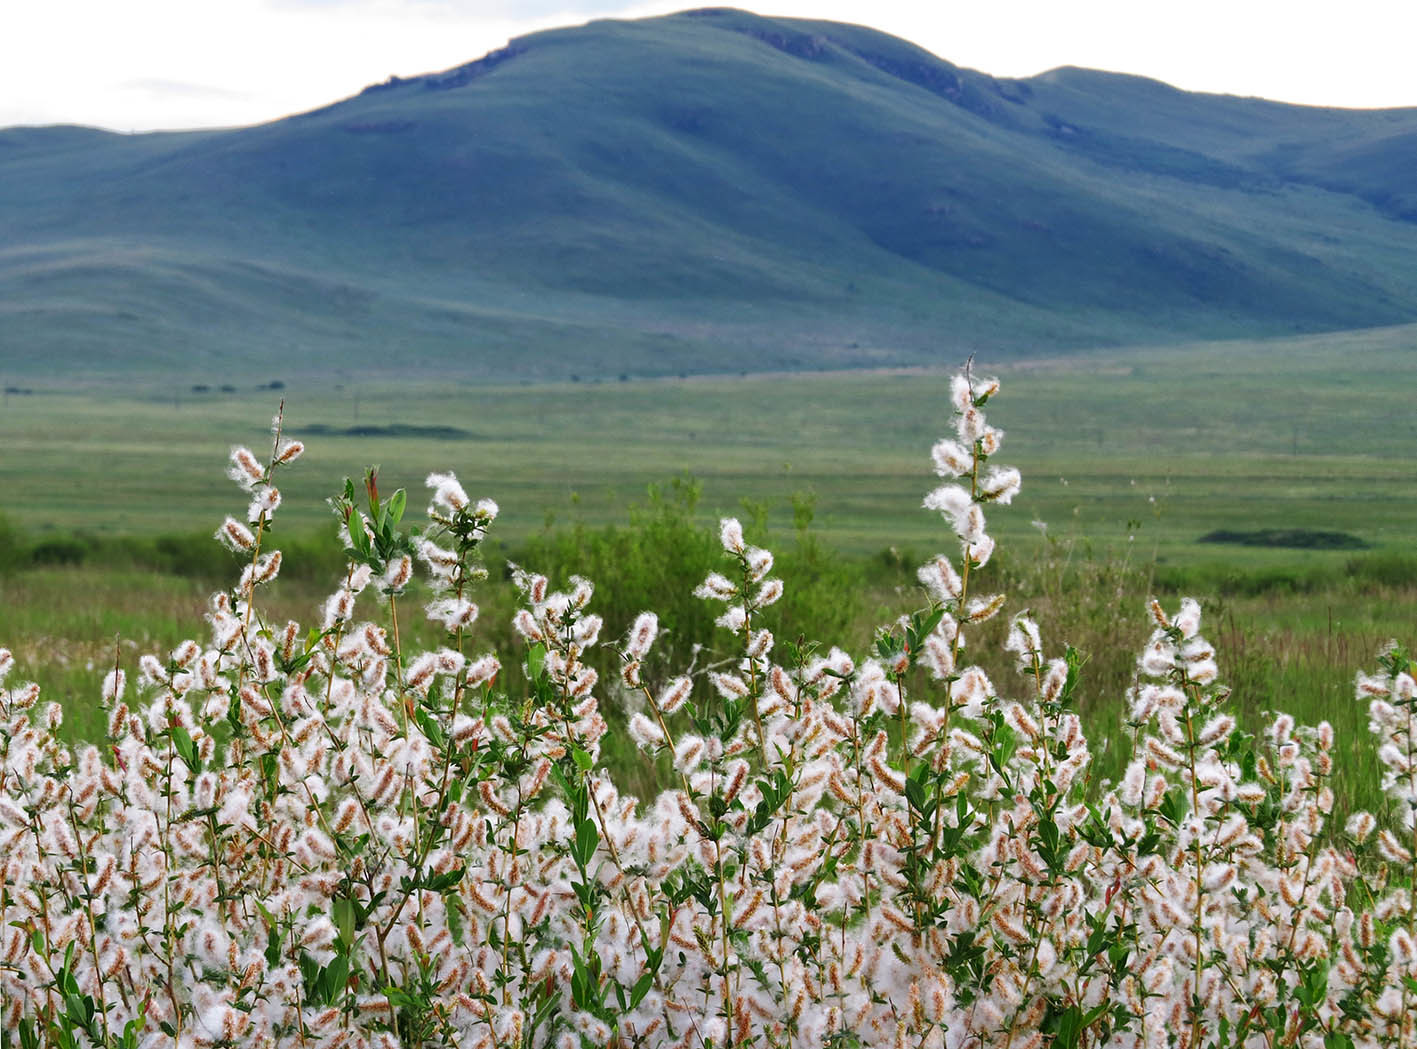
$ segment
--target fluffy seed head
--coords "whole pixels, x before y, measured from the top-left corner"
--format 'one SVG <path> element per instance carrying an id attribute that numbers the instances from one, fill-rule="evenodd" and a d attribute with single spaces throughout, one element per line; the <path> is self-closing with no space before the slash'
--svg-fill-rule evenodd
<path id="1" fill-rule="evenodd" d="M 652 612 L 643 612 L 636 619 L 629 632 L 624 650 L 626 655 L 635 660 L 643 659 L 653 644 L 659 629 L 658 616 Z"/>
<path id="2" fill-rule="evenodd" d="M 249 449 L 242 446 L 232 447 L 230 455 L 230 466 L 227 472 L 230 478 L 247 491 L 253 491 L 256 485 L 265 483 L 265 471 L 259 461 Z"/>
<path id="3" fill-rule="evenodd" d="M 253 550 L 255 546 L 255 539 L 254 535 L 247 526 L 238 521 L 233 517 L 228 516 L 215 534 L 216 538 L 226 547 L 234 552 L 243 553 Z"/>
<path id="4" fill-rule="evenodd" d="M 455 513 L 466 507 L 469 502 L 468 496 L 458 481 L 455 475 L 450 473 L 430 473 L 426 479 L 426 486 L 432 489 L 434 493 L 432 499 L 434 508 Z"/>
<path id="5" fill-rule="evenodd" d="M 959 442 L 943 438 L 932 449 L 931 454 L 935 472 L 942 477 L 958 477 L 970 471 L 973 464 L 973 456 Z"/>
<path id="6" fill-rule="evenodd" d="M 745 550 L 745 542 L 741 523 L 735 518 L 723 518 L 720 523 L 720 542 L 726 552 L 734 554 L 743 554 Z"/>
<path id="7" fill-rule="evenodd" d="M 101 693 L 103 704 L 108 705 L 118 702 L 122 698 L 126 683 L 126 673 L 120 669 L 116 669 L 107 673 L 103 680 Z"/>

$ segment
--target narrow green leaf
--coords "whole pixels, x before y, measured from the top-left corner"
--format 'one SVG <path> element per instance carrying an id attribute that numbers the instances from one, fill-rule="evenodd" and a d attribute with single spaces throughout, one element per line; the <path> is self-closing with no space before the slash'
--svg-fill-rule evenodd
<path id="1" fill-rule="evenodd" d="M 645 972 L 639 978 L 632 989 L 629 1008 L 633 1009 L 638 1006 L 652 987 L 654 977 L 652 972 Z"/>
<path id="2" fill-rule="evenodd" d="M 200 771 L 200 764 L 196 751 L 196 747 L 192 737 L 186 728 L 180 725 L 174 725 L 170 730 L 174 748 L 187 767 L 195 773 Z"/>
<path id="3" fill-rule="evenodd" d="M 332 918 L 339 934 L 339 940 L 347 949 L 353 945 L 356 923 L 356 910 L 353 901 L 347 897 L 340 896 L 332 899 Z"/>
<path id="4" fill-rule="evenodd" d="M 579 866 L 587 867 L 594 855 L 599 839 L 597 828 L 593 822 L 588 819 L 579 823 L 576 828 L 574 848 L 575 858 Z"/>
<path id="5" fill-rule="evenodd" d="M 533 644 L 527 651 L 527 670 L 528 678 L 534 682 L 543 678 L 546 655 L 546 650 L 543 644 Z"/>
<path id="6" fill-rule="evenodd" d="M 368 535 L 365 530 L 364 525 L 365 518 L 361 512 L 356 509 L 352 511 L 349 521 L 348 531 L 352 550 L 361 558 L 367 557 L 370 551 L 370 544 Z"/>

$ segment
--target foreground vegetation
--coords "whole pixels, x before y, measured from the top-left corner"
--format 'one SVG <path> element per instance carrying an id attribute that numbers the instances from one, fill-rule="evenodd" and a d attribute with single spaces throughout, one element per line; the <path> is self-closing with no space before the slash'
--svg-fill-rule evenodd
<path id="1" fill-rule="evenodd" d="M 607 623 L 591 582 L 514 569 L 516 663 L 474 641 L 488 613 L 480 560 L 497 505 L 469 499 L 453 474 L 432 474 L 428 529 L 405 529 L 406 495 L 368 479 L 336 500 L 349 564 L 308 632 L 264 596 L 284 567 L 269 530 L 282 501 L 272 482 L 303 449 L 278 435 L 265 462 L 238 447 L 230 471 L 251 502 L 218 533 L 246 566 L 208 608 L 209 637 L 136 662 L 119 647 L 102 685 L 104 749 L 60 742 L 62 711 L 17 678 L 6 651 L 0 848 L 7 862 L 2 1021 L 14 1042 L 135 1046 L 160 1033 L 182 1044 L 397 1045 L 1094 1045 L 1412 1045 L 1417 1036 L 1413 813 L 1417 806 L 1414 664 L 1391 647 L 1357 689 L 1375 733 L 1390 812 L 1335 817 L 1338 732 L 1267 713 L 1258 736 L 1244 730 L 1192 600 L 1143 607 L 1122 711 L 1081 719 L 1089 669 L 1067 635 L 1078 623 L 1111 623 L 1108 652 L 1128 626 L 1117 610 L 1136 563 L 1054 560 L 1014 569 L 1013 582 L 1037 582 L 1059 640 L 1004 590 L 985 518 L 1019 494 L 1019 472 L 993 463 L 1002 435 L 983 418 L 997 383 L 955 379 L 956 432 L 932 451 L 943 484 L 925 498 L 960 544 L 911 571 L 928 603 L 890 619 L 855 657 L 825 643 L 857 613 L 830 601 L 852 578 L 801 529 L 790 574 L 732 517 L 719 523 L 715 570 L 678 579 L 709 611 L 674 622 L 644 611 Z M 603 767 L 623 734 L 662 791 L 638 805 Z M 584 534 L 525 548 L 550 563 L 569 553 L 621 560 L 643 549 Z M 684 518 L 661 508 L 627 541 L 646 544 Z M 427 648 L 409 628 L 414 597 L 427 599 Z M 1095 758 L 1118 753 L 1121 775 L 1107 783 Z M 706 543 L 669 546 L 689 565 Z M 785 577 L 805 594 L 791 609 Z M 1289 695 L 1253 698 L 1286 709 Z"/>
<path id="2" fill-rule="evenodd" d="M 1351 701 L 1352 671 L 1417 622 L 1417 557 L 1371 551 L 1314 565 L 1242 566 L 1230 562 L 1162 565 L 1125 547 L 1110 551 L 1056 538 L 1025 559 L 1002 550 L 991 567 L 1004 591 L 1026 602 L 1042 629 L 1076 648 L 1085 661 L 1077 708 L 1088 718 L 1111 721 L 1135 675 L 1135 655 L 1115 643 L 1118 635 L 1143 633 L 1150 596 L 1210 595 L 1201 603 L 1221 643 L 1242 724 L 1256 731 L 1278 695 L 1301 724 L 1330 720 L 1340 732 L 1336 750 L 1342 773 L 1334 782 L 1338 811 L 1383 808 L 1365 710 Z M 64 735 L 73 741 L 101 739 L 106 719 L 90 694 L 93 673 L 112 659 L 116 644 L 129 656 L 172 651 L 207 609 L 209 595 L 234 570 L 233 559 L 205 534 L 163 539 L 11 536 L 22 562 L 0 576 L 0 632 L 30 676 L 65 706 Z M 579 573 L 601 580 L 596 605 L 610 624 L 629 624 L 640 609 L 656 608 L 665 627 L 655 651 L 666 666 L 689 664 L 713 617 L 680 583 L 713 570 L 720 554 L 715 539 L 696 513 L 696 487 L 668 485 L 654 491 L 621 525 L 550 528 L 511 546 L 491 540 L 483 550 L 495 574 L 509 562 L 537 566 L 555 580 Z M 773 625 L 808 623 L 854 652 L 867 647 L 876 628 L 919 603 L 914 568 L 924 552 L 886 549 L 871 555 L 844 553 L 825 540 L 799 505 L 799 527 L 763 528 L 778 553 L 777 572 L 787 585 Z M 284 569 L 265 597 L 273 618 L 299 619 L 318 603 L 343 560 L 331 525 L 327 533 L 283 537 Z M 521 660 L 521 643 L 511 626 L 515 597 L 505 586 L 483 593 L 479 635 L 506 666 Z M 618 775 L 641 793 L 666 786 L 662 771 L 644 766 L 611 739 L 605 756 Z M 1117 747 L 1095 757 L 1097 777 L 1116 780 L 1124 770 L 1125 752 Z M 975 656 L 994 679 L 1004 677 L 1011 661 L 990 647 Z M 404 633 L 418 647 L 436 643 L 437 629 L 415 620 Z M 603 676 L 616 673 L 612 652 L 586 656 Z M 416 580 L 409 592 L 426 593 Z"/>
<path id="3" fill-rule="evenodd" d="M 510 559 L 561 577 L 580 571 L 601 582 L 597 600 L 612 623 L 653 607 L 674 627 L 659 646 L 686 662 L 708 619 L 679 581 L 707 572 L 717 553 L 709 534 L 717 517 L 736 513 L 777 550 L 788 587 L 783 622 L 800 622 L 807 607 L 820 635 L 864 647 L 874 629 L 917 601 L 914 565 L 937 545 L 936 527 L 918 512 L 919 436 L 938 426 L 937 378 L 928 373 L 854 373 L 502 388 L 378 386 L 231 390 L 99 389 L 9 397 L 0 419 L 0 483 L 9 494 L 0 521 L 0 636 L 25 653 L 29 671 L 69 707 L 68 732 L 91 739 L 102 726 L 85 691 L 86 667 L 103 665 L 117 635 L 133 651 L 171 651 L 236 561 L 208 538 L 228 499 L 211 477 L 232 436 L 254 440 L 251 423 L 287 397 L 295 433 L 310 436 L 311 449 L 288 481 L 277 539 L 288 558 L 271 596 L 280 615 L 299 620 L 343 565 L 324 500 L 341 479 L 376 461 L 385 487 L 416 487 L 430 463 L 450 463 L 470 489 L 497 493 L 504 508 L 488 559 L 495 572 Z M 1135 666 L 1114 641 L 1122 629 L 1137 631 L 1149 595 L 1201 595 L 1209 618 L 1224 630 L 1237 700 L 1251 726 L 1277 695 L 1301 721 L 1333 720 L 1346 753 L 1336 788 L 1341 808 L 1378 806 L 1364 714 L 1347 697 L 1352 670 L 1417 620 L 1417 498 L 1406 461 L 1417 432 L 1391 385 L 1417 381 L 1409 329 L 1100 354 L 1006 369 L 1012 393 L 993 414 L 1026 436 L 1016 460 L 1032 481 L 998 523 L 1000 584 L 1031 607 L 1049 634 L 1073 644 L 1088 658 L 1080 704 L 1110 724 Z M 1204 543 L 1214 532 L 1352 535 L 1362 550 Z M 511 596 L 486 597 L 481 635 L 507 665 L 521 661 L 510 627 Z M 1125 757 L 1114 747 L 1097 760 L 1103 776 L 1119 777 Z"/>

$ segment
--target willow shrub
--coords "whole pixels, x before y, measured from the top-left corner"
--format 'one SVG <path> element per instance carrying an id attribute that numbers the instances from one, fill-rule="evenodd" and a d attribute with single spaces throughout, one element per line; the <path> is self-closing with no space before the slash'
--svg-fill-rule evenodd
<path id="1" fill-rule="evenodd" d="M 957 541 L 918 572 L 929 604 L 881 629 L 866 654 L 773 638 L 763 612 L 783 597 L 771 553 L 750 544 L 737 520 L 721 522 L 721 569 L 692 580 L 714 623 L 691 669 L 657 659 L 655 614 L 604 628 L 590 581 L 513 569 L 524 672 L 511 676 L 477 645 L 478 552 L 497 506 L 470 500 L 452 474 L 432 474 L 427 527 L 405 530 L 406 495 L 349 485 L 335 503 L 349 563 L 311 626 L 268 619 L 259 596 L 283 566 L 267 535 L 281 498 L 273 481 L 302 451 L 279 432 L 264 460 L 238 447 L 229 472 L 250 500 L 217 534 L 245 563 L 235 586 L 213 596 L 203 635 L 132 669 L 115 664 L 96 691 L 108 714 L 103 745 L 67 746 L 56 733 L 62 712 L 27 684 L 0 685 L 0 909 L 0 1041 L 7 1046 L 939 1046 L 1411 1046 L 1417 1017 L 1417 915 L 1412 898 L 1417 760 L 1412 662 L 1396 649 L 1359 681 L 1400 821 L 1387 827 L 1365 813 L 1330 828 L 1333 731 L 1277 714 L 1259 737 L 1238 730 L 1194 601 L 1152 608 L 1136 684 L 1121 701 L 1131 750 L 1119 783 L 1092 784 L 1076 653 L 1053 650 L 1024 614 L 1000 632 L 1019 677 L 996 687 L 966 644 L 1005 604 L 987 585 L 992 547 L 984 512 L 1018 492 L 1018 471 L 993 464 L 1003 436 L 983 415 L 998 383 L 959 376 L 950 387 L 955 429 L 931 454 L 942 483 L 926 497 Z M 618 726 L 672 784 L 655 798 L 628 797 L 602 768 L 610 696 Z M 425 610 L 445 640 L 426 652 L 406 649 L 408 586 L 418 571 L 434 590 Z M 597 648 L 616 653 L 614 678 L 591 667 Z"/>

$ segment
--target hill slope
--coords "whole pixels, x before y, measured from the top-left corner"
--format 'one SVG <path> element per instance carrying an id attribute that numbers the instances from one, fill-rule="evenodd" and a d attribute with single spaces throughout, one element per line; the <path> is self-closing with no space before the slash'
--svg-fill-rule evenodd
<path id="1" fill-rule="evenodd" d="M 453 71 L 392 81 L 315 112 L 247 129 L 125 136 L 69 127 L 0 130 L 0 368 L 6 377 L 49 373 L 59 360 L 92 375 L 161 375 L 215 382 L 402 370 L 462 377 L 547 378 L 909 363 L 1080 346 L 1367 327 L 1417 320 L 1417 110 L 1340 111 L 1185 93 L 1145 79 L 1063 68 L 1028 80 L 1001 80 L 953 66 L 906 42 L 860 27 L 711 10 L 533 34 Z"/>

